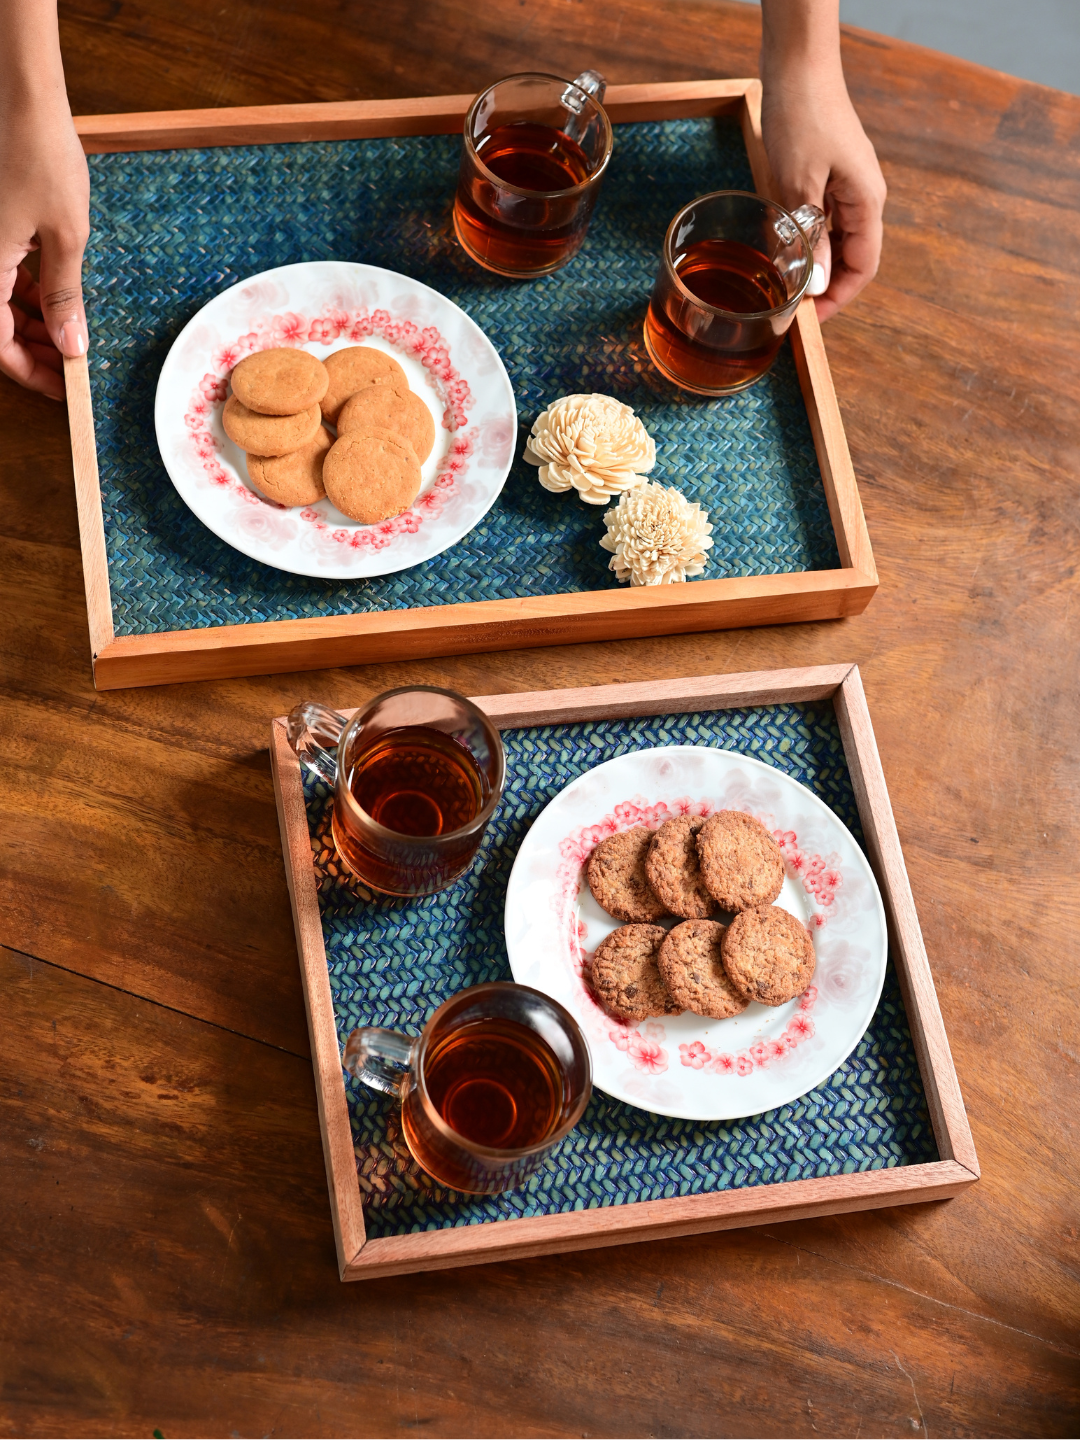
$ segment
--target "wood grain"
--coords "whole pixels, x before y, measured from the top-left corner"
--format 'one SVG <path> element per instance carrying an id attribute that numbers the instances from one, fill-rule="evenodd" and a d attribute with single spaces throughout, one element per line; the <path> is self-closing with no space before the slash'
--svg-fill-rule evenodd
<path id="1" fill-rule="evenodd" d="M 326 960 L 305 804 L 299 766 L 289 746 L 284 722 L 278 719 L 272 729 L 270 750 L 286 874 L 292 904 L 305 1006 L 339 1271 L 343 1278 L 347 1267 L 365 1244 L 366 1234 L 342 1074 L 340 1051 Z"/>
<path id="2" fill-rule="evenodd" d="M 117 637 L 94 660 L 94 680 L 100 690 L 236 676 L 281 673 L 361 663 L 372 664 L 476 652 L 537 647 L 819 619 L 862 613 L 877 589 L 877 577 L 853 570 L 832 570 L 696 581 L 690 586 L 650 587 L 488 601 L 417 609 L 266 622 Z"/>
<path id="3" fill-rule="evenodd" d="M 542 1216 L 430 1233 L 407 1234 L 370 1240 L 341 1272 L 343 1280 L 363 1280 L 426 1271 L 517 1260 L 712 1232 L 901 1205 L 909 1199 L 921 1203 L 939 1202 L 957 1196 L 977 1178 L 965 1167 L 952 1160 L 897 1169 L 800 1181 L 676 1199 L 648 1201 L 597 1210 Z"/>
<path id="4" fill-rule="evenodd" d="M 0 748 L 9 782 L 0 793 L 0 940 L 55 964 L 8 957 L 0 977 L 0 1294 L 0 1434 L 165 1434 L 798 1435 L 1075 1435 L 1080 1424 L 1075 1137 L 1080 713 L 1077 655 L 1080 313 L 1073 256 L 1080 251 L 1080 100 L 891 41 L 845 31 L 847 80 L 890 184 L 882 269 L 876 282 L 823 332 L 882 584 L 872 606 L 847 620 L 100 693 L 92 690 L 70 447 L 61 407 L 0 382 Z M 345 1287 L 337 1279 L 311 1065 L 265 737 L 269 720 L 307 694 L 346 709 L 393 685 L 434 682 L 477 696 L 856 661 L 859 665 L 923 935 L 983 1174 L 956 1199 Z M 600 67 L 614 84 L 753 74 L 760 39 L 757 6 L 689 0 L 586 6 L 563 0 L 347 7 L 62 0 L 61 23 L 73 109 L 86 113 L 467 93 L 514 69 Z"/>
<path id="5" fill-rule="evenodd" d="M 230 145 L 268 144 L 460 132 L 474 94 L 377 101 L 332 102 L 75 116 L 75 127 L 87 154 Z M 738 110 L 746 82 L 708 80 L 611 87 L 605 97 L 605 107 L 613 123 L 708 116 Z"/>
<path id="6" fill-rule="evenodd" d="M 64 358 L 64 374 L 67 391 L 73 467 L 92 658 L 96 659 L 113 641 L 114 633 L 94 424 L 87 358 L 82 356 L 76 359 Z"/>
<path id="7" fill-rule="evenodd" d="M 927 959 L 858 667 L 851 667 L 833 698 L 866 844 L 881 890 L 889 923 L 890 941 L 940 1156 L 957 1162 L 977 1177 L 979 1167 Z"/>
<path id="8" fill-rule="evenodd" d="M 1070 1351 L 951 1306 L 910 1285 L 882 1283 L 876 1263 L 915 1250 L 904 1233 L 917 1216 L 962 1205 L 879 1211 L 514 1263 L 343 1287 L 337 1281 L 319 1157 L 318 1121 L 308 1062 L 27 958 L 0 951 L 0 1167 L 20 1199 L 6 1213 L 0 1272 L 4 1386 L 0 1417 L 11 1435 L 216 1434 L 628 1435 L 656 1432 L 677 1412 L 680 1433 L 714 1435 L 719 1412 L 735 1417 L 734 1434 L 756 1434 L 764 1412 L 793 1434 L 913 1434 L 912 1418 L 941 1433 L 1065 1434 L 1080 1391 Z M 842 1261 L 821 1254 L 831 1241 L 847 1248 Z"/>
<path id="9" fill-rule="evenodd" d="M 737 705 L 749 706 L 831 698 L 853 668 L 847 664 L 761 672 L 690 677 L 507 695 L 470 697 L 501 729 L 547 723 L 580 723 L 594 719 L 690 712 Z"/>

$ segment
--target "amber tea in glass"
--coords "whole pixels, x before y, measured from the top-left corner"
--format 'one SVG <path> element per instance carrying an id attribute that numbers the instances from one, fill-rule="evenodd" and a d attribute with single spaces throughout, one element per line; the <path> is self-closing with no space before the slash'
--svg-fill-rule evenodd
<path id="1" fill-rule="evenodd" d="M 541 74 L 516 75 L 495 84 L 476 98 L 466 118 L 460 176 L 454 207 L 454 229 L 465 251 L 483 267 L 515 279 L 549 273 L 570 260 L 583 242 L 612 145 L 611 126 L 601 104 L 605 81 L 595 72 L 585 72 L 572 82 Z"/>
<path id="2" fill-rule="evenodd" d="M 435 836 L 459 829 L 473 820 L 483 805 L 483 777 L 473 757 L 464 747 L 440 731 L 424 726 L 404 726 L 386 732 L 370 748 L 356 756 L 348 784 L 356 801 L 371 818 L 387 829 L 409 836 Z"/>
<path id="3" fill-rule="evenodd" d="M 499 733 L 484 714 L 466 698 L 432 686 L 388 691 L 357 712 L 351 720 L 310 701 L 296 707 L 289 717 L 288 739 L 301 759 L 334 787 L 333 838 L 341 860 L 358 879 L 384 895 L 405 896 L 435 893 L 455 881 L 471 865 L 502 791 L 506 766 Z"/>
<path id="4" fill-rule="evenodd" d="M 659 272 L 645 321 L 645 343 L 652 360 L 667 377 L 686 390 L 705 395 L 723 395 L 743 389 L 762 376 L 772 364 L 813 274 L 813 247 L 824 226 L 824 215 L 811 205 L 792 214 L 772 202 L 747 192 L 725 191 L 702 197 L 681 210 L 668 228 Z"/>
<path id="5" fill-rule="evenodd" d="M 350 1033 L 343 1057 L 343 1067 L 368 1086 L 400 1097 L 402 1128 L 408 1148 L 419 1165 L 443 1185 L 473 1193 L 492 1193 L 520 1185 L 580 1117 L 592 1090 L 589 1051 L 577 1023 L 559 1003 L 529 987 L 499 982 L 464 989 L 437 1009 L 417 1039 L 376 1027 L 363 1027 Z"/>
<path id="6" fill-rule="evenodd" d="M 446 1035 L 429 1050 L 425 1069 L 428 1094 L 437 1113 L 449 1128 L 471 1144 L 489 1148 L 516 1149 L 535 1145 L 545 1140 L 557 1123 L 562 1103 L 562 1077 L 558 1059 L 543 1037 L 516 1021 L 497 1017 L 475 1020 Z M 413 1148 L 423 1149 L 422 1127 L 412 1116 L 416 1106 L 405 1101 L 402 1124 Z"/>

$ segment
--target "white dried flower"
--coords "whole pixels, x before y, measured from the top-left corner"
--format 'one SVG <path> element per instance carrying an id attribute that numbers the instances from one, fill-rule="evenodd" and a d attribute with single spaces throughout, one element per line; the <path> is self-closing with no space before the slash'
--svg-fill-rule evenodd
<path id="1" fill-rule="evenodd" d="M 679 582 L 704 572 L 707 551 L 713 544 L 708 516 L 698 503 L 690 503 L 676 488 L 654 483 L 647 483 L 621 496 L 619 504 L 603 516 L 608 532 L 598 543 L 614 554 L 609 566 L 620 582 L 630 581 L 631 585 L 655 585 Z"/>
<path id="2" fill-rule="evenodd" d="M 656 458 L 656 445 L 630 407 L 609 396 L 597 394 L 575 394 L 562 397 L 549 406 L 535 422 L 522 458 L 539 466 L 539 482 L 548 490 L 558 492 L 576 488 L 584 502 L 605 506 L 611 497 L 644 483 L 644 473 L 652 469 Z"/>

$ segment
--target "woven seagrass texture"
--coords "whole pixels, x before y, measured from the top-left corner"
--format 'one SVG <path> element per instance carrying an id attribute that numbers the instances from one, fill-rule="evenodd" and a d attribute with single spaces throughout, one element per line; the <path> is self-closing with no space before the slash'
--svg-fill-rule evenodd
<path id="1" fill-rule="evenodd" d="M 641 327 L 667 222 L 683 203 L 712 188 L 754 188 L 740 133 L 732 121 L 690 120 L 617 126 L 615 151 L 585 248 L 567 268 L 532 282 L 511 282 L 489 275 L 465 259 L 448 224 L 461 140 L 449 136 L 91 156 L 93 227 L 84 277 L 91 330 L 90 361 L 115 627 L 118 635 L 617 587 L 599 540 L 604 532 L 600 509 L 541 489 L 534 468 L 517 459 L 501 498 L 479 526 L 442 556 L 402 573 L 367 580 L 321 581 L 290 575 L 247 559 L 206 530 L 175 493 L 158 455 L 152 415 L 158 374 L 174 338 L 197 310 L 221 290 L 268 267 L 307 260 L 355 260 L 390 268 L 424 281 L 460 304 L 490 336 L 510 374 L 525 435 L 539 412 L 561 394 L 598 389 L 633 404 L 658 443 L 657 480 L 677 485 L 712 514 L 715 543 L 704 578 L 831 568 L 839 563 L 809 426 L 787 345 L 770 375 L 742 395 L 711 402 L 684 395 L 659 377 L 644 352 Z"/>
<path id="2" fill-rule="evenodd" d="M 396 1105 L 347 1077 L 347 1095 L 368 1234 L 379 1236 L 931 1161 L 938 1157 L 904 1008 L 891 961 L 879 1006 L 865 1035 L 847 1061 L 821 1086 L 790 1105 L 748 1119 L 718 1123 L 667 1119 L 595 1093 L 583 1118 L 523 1188 L 499 1196 L 467 1197 L 439 1186 L 417 1168 L 403 1142 Z M 503 934 L 503 910 L 507 880 L 521 841 L 538 813 L 567 783 L 604 760 L 641 748 L 671 744 L 708 745 L 752 754 L 805 784 L 825 801 L 862 843 L 858 817 L 834 712 L 828 702 L 504 731 L 509 774 L 506 793 L 471 872 L 445 893 L 417 901 L 366 903 L 343 875 L 329 836 L 330 794 L 323 782 L 304 780 L 323 928 L 340 1045 L 354 1026 L 373 1023 L 417 1035 L 438 1004 L 465 985 L 511 978 Z"/>

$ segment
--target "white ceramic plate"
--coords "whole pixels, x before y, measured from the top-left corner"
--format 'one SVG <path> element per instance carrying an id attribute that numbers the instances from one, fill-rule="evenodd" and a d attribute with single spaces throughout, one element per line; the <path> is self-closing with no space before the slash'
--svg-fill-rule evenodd
<path id="1" fill-rule="evenodd" d="M 458 541 L 476 525 L 499 496 L 510 467 L 518 424 L 513 391 L 501 359 L 483 332 L 457 305 L 424 284 L 376 266 L 320 260 L 265 271 L 219 294 L 198 312 L 176 339 L 161 370 L 155 406 L 156 431 L 163 462 L 181 498 L 208 528 L 242 553 L 276 568 L 316 578 L 356 578 L 393 573 L 432 558 Z M 287 509 L 263 498 L 250 483 L 244 452 L 226 437 L 220 421 L 231 369 L 245 355 L 274 346 L 293 345 L 320 357 L 359 342 L 391 353 L 405 370 L 411 388 L 429 405 L 436 423 L 436 445 L 423 467 L 419 497 L 405 514 L 373 526 L 358 525 L 324 499 L 313 506 Z"/>
<path id="2" fill-rule="evenodd" d="M 819 1085 L 845 1060 L 863 1035 L 875 1011 L 883 983 L 887 953 L 886 921 L 879 891 L 868 863 L 848 830 L 819 798 L 784 773 L 743 754 L 705 747 L 673 746 L 635 752 L 607 761 L 567 786 L 537 818 L 519 850 L 507 890 L 505 931 L 513 978 L 556 998 L 577 1018 L 589 1042 L 598 1089 L 656 1114 L 688 1119 L 723 1120 L 752 1115 L 789 1103 Z M 803 996 L 775 1009 L 754 1003 L 738 1016 L 718 1022 L 689 1013 L 636 1023 L 614 1021 L 594 1002 L 581 974 L 597 945 L 621 923 L 603 911 L 589 893 L 582 868 L 595 845 L 606 836 L 642 824 L 655 828 L 676 814 L 707 814 L 719 809 L 739 809 L 755 815 L 776 835 L 785 856 L 786 878 L 778 902 L 810 927 L 818 960 L 812 985 Z"/>

